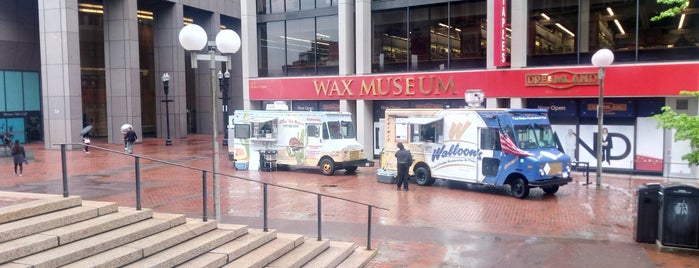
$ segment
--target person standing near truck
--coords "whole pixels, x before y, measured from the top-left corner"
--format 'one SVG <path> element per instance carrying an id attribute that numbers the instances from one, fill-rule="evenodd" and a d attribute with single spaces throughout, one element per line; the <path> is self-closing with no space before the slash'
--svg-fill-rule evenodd
<path id="1" fill-rule="evenodd" d="M 412 155 L 410 151 L 405 149 L 403 143 L 397 143 L 397 146 L 399 149 L 395 154 L 397 165 L 397 191 L 401 191 L 401 185 L 403 185 L 403 191 L 409 191 L 408 180 L 408 168 L 412 165 L 413 159 Z"/>

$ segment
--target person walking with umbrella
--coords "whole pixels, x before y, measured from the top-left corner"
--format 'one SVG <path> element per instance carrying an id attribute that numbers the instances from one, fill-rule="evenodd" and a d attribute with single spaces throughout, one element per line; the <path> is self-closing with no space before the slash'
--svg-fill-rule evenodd
<path id="1" fill-rule="evenodd" d="M 91 143 L 90 136 L 90 130 L 92 129 L 92 125 L 87 125 L 81 132 L 82 138 L 85 145 L 84 148 L 84 152 L 86 153 L 90 153 L 89 149 L 90 141 Z"/>
<path id="2" fill-rule="evenodd" d="M 134 130 L 133 131 L 133 127 L 130 127 L 126 133 L 125 135 L 126 147 L 126 153 L 131 154 L 133 153 L 133 145 L 134 143 L 138 138 Z"/>
<path id="3" fill-rule="evenodd" d="M 127 124 L 123 124 L 120 129 L 123 136 L 125 151 L 128 152 L 127 144 L 127 140 L 126 136 L 128 131 L 134 127 L 130 124 L 126 123 Z"/>

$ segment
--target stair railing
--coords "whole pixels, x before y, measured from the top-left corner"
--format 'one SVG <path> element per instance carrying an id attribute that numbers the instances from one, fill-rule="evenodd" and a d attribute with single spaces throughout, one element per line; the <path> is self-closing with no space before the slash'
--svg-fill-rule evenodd
<path id="1" fill-rule="evenodd" d="M 79 143 L 68 143 L 66 144 L 60 144 L 62 169 L 63 197 L 69 197 L 66 147 L 69 145 L 77 148 L 86 146 L 96 149 L 126 156 L 134 158 L 136 198 L 136 209 L 141 211 L 141 196 L 140 167 L 140 160 L 144 159 L 163 164 L 202 172 L 202 221 L 208 221 L 207 210 L 207 173 L 214 174 L 213 171 L 153 158 L 135 154 L 128 154 L 120 151 L 98 146 Z M 317 240 L 322 241 L 321 229 L 322 225 L 322 206 L 321 201 L 322 197 L 326 197 L 360 205 L 366 206 L 368 210 L 367 233 L 367 244 L 366 249 L 371 251 L 371 235 L 372 209 L 375 208 L 388 211 L 389 209 L 340 197 L 320 193 L 272 183 L 258 181 L 251 179 L 224 173 L 217 172 L 215 174 L 226 177 L 262 184 L 263 188 L 263 231 L 268 232 L 268 207 L 267 203 L 268 197 L 267 190 L 269 186 L 281 188 L 300 192 L 308 194 L 313 194 L 317 196 Z"/>

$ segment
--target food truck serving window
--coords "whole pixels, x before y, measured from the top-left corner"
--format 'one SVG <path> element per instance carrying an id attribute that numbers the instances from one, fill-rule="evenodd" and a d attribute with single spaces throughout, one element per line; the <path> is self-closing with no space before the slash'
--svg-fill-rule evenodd
<path id="1" fill-rule="evenodd" d="M 267 134 L 269 134 L 273 133 L 275 128 L 276 128 L 276 118 L 253 118 L 249 120 L 251 124 L 254 131 L 258 136 L 263 137 Z"/>
<path id="2" fill-rule="evenodd" d="M 247 139 L 251 137 L 251 129 L 249 124 L 235 124 L 234 127 L 234 137 L 238 139 Z"/>
<path id="3" fill-rule="evenodd" d="M 420 125 L 432 123 L 442 119 L 443 118 L 437 117 L 411 117 L 407 118 L 396 118 L 396 123 L 399 124 L 420 124 Z"/>
<path id="4" fill-rule="evenodd" d="M 442 140 L 439 134 L 441 131 L 441 124 L 434 124 L 434 122 L 444 119 L 440 117 L 409 117 L 407 118 L 396 118 L 396 141 L 399 142 L 441 142 Z"/>

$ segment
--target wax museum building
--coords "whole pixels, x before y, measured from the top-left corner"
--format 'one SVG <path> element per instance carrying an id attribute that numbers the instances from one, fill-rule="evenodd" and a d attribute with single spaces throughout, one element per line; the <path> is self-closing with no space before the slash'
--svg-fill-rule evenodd
<path id="1" fill-rule="evenodd" d="M 680 157 L 690 151 L 687 143 L 673 141 L 672 132 L 658 129 L 653 118 L 665 104 L 690 115 L 699 115 L 698 99 L 680 95 L 680 91 L 699 91 L 699 1 L 690 0 L 677 16 L 655 19 L 666 8 L 653 0 L 570 0 L 552 1 L 462 0 L 363 0 L 149 1 L 119 0 L 85 1 L 12 0 L 0 2 L 0 126 L 26 141 L 42 140 L 47 146 L 68 141 L 79 142 L 79 132 L 86 124 L 94 125 L 94 134 L 117 144 L 121 140 L 120 125 L 131 122 L 143 136 L 165 138 L 167 115 L 173 138 L 182 138 L 191 133 L 212 133 L 211 112 L 221 113 L 225 103 L 230 111 L 238 109 L 263 109 L 267 104 L 282 100 L 293 110 L 335 110 L 352 112 L 367 158 L 378 156 L 382 148 L 383 116 L 385 108 L 452 108 L 465 106 L 464 93 L 472 88 L 484 91 L 486 108 L 547 108 L 554 129 L 561 138 L 570 131 L 577 137 L 574 158 L 595 164 L 594 137 L 597 131 L 597 105 L 600 92 L 598 68 L 591 65 L 591 55 L 603 47 L 614 51 L 614 63 L 606 69 L 604 80 L 604 123 L 614 141 L 610 163 L 604 169 L 696 178 L 699 172 Z M 242 50 L 232 55 L 232 67 L 218 62 L 214 69 L 231 72 L 230 86 L 213 84 L 208 63 L 200 61 L 198 69 L 190 68 L 191 55 L 178 44 L 178 30 L 190 22 L 204 27 L 211 41 L 220 29 L 231 29 L 241 34 Z M 169 72 L 169 114 L 165 110 L 162 75 Z"/>

